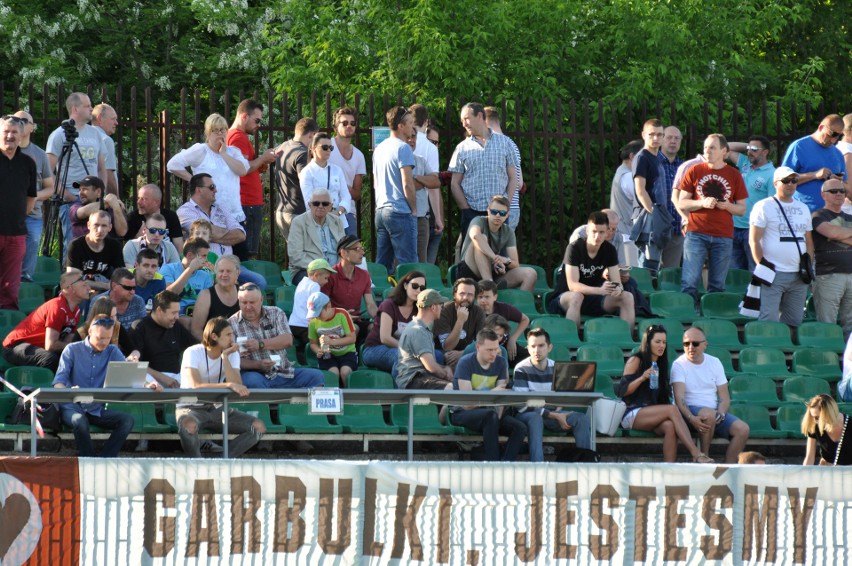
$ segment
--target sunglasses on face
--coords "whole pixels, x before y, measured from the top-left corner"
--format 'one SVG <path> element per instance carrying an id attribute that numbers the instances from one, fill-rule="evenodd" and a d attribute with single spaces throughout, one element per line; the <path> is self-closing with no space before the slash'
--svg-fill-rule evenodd
<path id="1" fill-rule="evenodd" d="M 148 228 L 148 232 L 151 234 L 155 234 L 164 235 L 169 231 L 165 228 Z"/>
<path id="2" fill-rule="evenodd" d="M 334 146 L 329 144 L 323 144 L 319 146 L 322 150 L 331 152 L 332 151 L 334 150 Z"/>
<path id="3" fill-rule="evenodd" d="M 827 193 L 835 195 L 845 195 L 847 190 L 843 189 L 829 189 L 822 192 Z"/>
<path id="4" fill-rule="evenodd" d="M 136 286 L 134 285 L 128 285 L 120 283 L 116 284 L 127 291 L 131 291 L 135 292 Z"/>
<path id="5" fill-rule="evenodd" d="M 199 188 L 206 188 L 210 190 L 211 191 L 216 191 L 217 189 L 215 184 L 212 184 L 208 186 L 203 186 Z"/>
<path id="6" fill-rule="evenodd" d="M 690 346 L 690 345 L 694 348 L 698 348 L 701 344 L 705 342 L 705 340 L 702 340 L 698 341 L 684 341 L 683 344 L 684 348 L 686 348 Z"/>
<path id="7" fill-rule="evenodd" d="M 315 207 L 325 207 L 330 206 L 331 203 L 328 201 L 313 201 L 312 200 L 311 205 Z"/>
<path id="8" fill-rule="evenodd" d="M 794 184 L 798 181 L 796 177 L 788 177 L 783 179 L 780 181 L 784 184 Z"/>
<path id="9" fill-rule="evenodd" d="M 830 131 L 830 137 L 834 138 L 835 139 L 839 139 L 843 137 L 844 133 L 843 131 L 838 132 L 834 131 Z"/>
<path id="10" fill-rule="evenodd" d="M 507 210 L 503 210 L 489 209 L 488 212 L 494 216 L 505 217 L 507 216 L 509 212 Z"/>
<path id="11" fill-rule="evenodd" d="M 418 283 L 413 282 L 408 285 L 413 289 L 417 291 L 423 290 L 427 287 Z"/>
<path id="12" fill-rule="evenodd" d="M 355 121 L 343 120 L 339 121 L 339 125 L 346 127 L 350 126 L 355 127 L 357 125 Z"/>
<path id="13" fill-rule="evenodd" d="M 745 147 L 747 151 L 757 152 L 762 150 L 765 149 L 757 146 L 750 145 Z"/>
<path id="14" fill-rule="evenodd" d="M 111 318 L 100 318 L 93 321 L 92 324 L 94 326 L 101 326 L 105 327 L 110 328 L 114 326 L 116 321 Z"/>

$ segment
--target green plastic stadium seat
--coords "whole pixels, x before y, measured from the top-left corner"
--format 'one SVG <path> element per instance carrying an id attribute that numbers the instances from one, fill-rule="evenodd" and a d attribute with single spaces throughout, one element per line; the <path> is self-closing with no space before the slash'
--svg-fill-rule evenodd
<path id="1" fill-rule="evenodd" d="M 616 397 L 614 392 L 613 381 L 610 377 L 603 375 L 596 375 L 594 384 L 595 386 L 594 391 L 603 394 L 605 397 L 613 399 Z"/>
<path id="2" fill-rule="evenodd" d="M 639 267 L 633 267 L 630 271 L 630 275 L 636 282 L 638 289 L 647 296 L 648 296 L 657 290 L 653 287 L 653 282 L 650 270 Z"/>
<path id="3" fill-rule="evenodd" d="M 265 424 L 268 433 L 284 433 L 288 431 L 286 425 L 277 423 L 272 420 L 270 409 L 270 405 L 266 403 L 230 403 L 229 407 L 243 412 L 253 416 Z"/>
<path id="4" fill-rule="evenodd" d="M 745 404 L 751 404 L 768 407 L 774 407 L 780 404 L 777 394 L 776 383 L 772 378 L 763 376 L 736 376 L 729 380 L 728 385 L 732 403 Z"/>
<path id="5" fill-rule="evenodd" d="M 388 289 L 392 289 L 393 287 L 388 278 L 388 273 L 386 267 L 382 264 L 371 262 L 367 262 L 367 266 L 374 289 L 374 294 L 381 296 L 384 296 L 384 292 Z"/>
<path id="6" fill-rule="evenodd" d="M 134 417 L 134 425 L 132 431 L 139 433 L 167 433 L 171 431 L 171 426 L 157 421 L 154 405 L 149 403 L 107 403 L 107 408 L 111 410 L 128 413 Z"/>
<path id="7" fill-rule="evenodd" d="M 38 284 L 30 282 L 21 282 L 20 286 L 18 303 L 20 311 L 26 314 L 31 313 L 44 303 L 44 289 Z"/>
<path id="8" fill-rule="evenodd" d="M 278 404 L 278 418 L 279 424 L 286 427 L 286 432 L 290 433 L 317 434 L 325 434 L 340 433 L 343 431 L 343 427 L 339 425 L 330 423 L 326 415 L 317 415 L 309 414 L 307 404 Z"/>
<path id="9" fill-rule="evenodd" d="M 16 310 L 12 310 L 0 309 L 0 325 L 13 327 L 18 325 L 22 321 L 26 318 L 26 314 L 20 311 Z"/>
<path id="10" fill-rule="evenodd" d="M 274 295 L 277 289 L 285 285 L 284 281 L 281 274 L 281 266 L 273 262 L 260 260 L 248 260 L 241 263 L 245 269 L 250 270 L 263 276 L 267 283 L 266 291 L 267 295 Z"/>
<path id="11" fill-rule="evenodd" d="M 374 405 L 345 404 L 343 410 L 343 414 L 337 415 L 336 418 L 337 424 L 341 424 L 345 433 L 381 433 L 392 434 L 400 432 L 399 427 L 386 424 L 384 420 L 383 410 L 381 406 Z"/>
<path id="12" fill-rule="evenodd" d="M 456 431 L 454 427 L 441 424 L 438 417 L 439 413 L 439 408 L 435 405 L 430 404 L 428 405 L 414 405 L 413 410 L 413 433 L 418 434 L 450 434 Z M 393 425 L 398 427 L 403 434 L 408 432 L 408 404 L 395 404 L 391 406 L 391 421 Z"/>
<path id="13" fill-rule="evenodd" d="M 638 345 L 631 337 L 631 330 L 628 323 L 618 318 L 605 318 L 604 317 L 591 319 L 585 322 L 584 329 L 584 339 L 586 343 L 610 344 L 615 345 L 623 349 L 632 349 Z"/>
<path id="14" fill-rule="evenodd" d="M 348 381 L 348 388 L 353 389 L 394 389 L 394 382 L 391 374 L 378 370 L 367 369 L 361 370 L 354 370 L 349 376 Z"/>
<path id="15" fill-rule="evenodd" d="M 758 406 L 753 404 L 731 404 L 729 412 L 747 423 L 750 429 L 749 438 L 762 438 L 766 439 L 781 438 L 787 438 L 787 432 L 773 428 L 771 424 L 769 410 L 765 407 Z"/>
<path id="16" fill-rule="evenodd" d="M 275 305 L 289 315 L 293 312 L 293 302 L 296 288 L 292 286 L 280 286 L 275 291 Z"/>
<path id="17" fill-rule="evenodd" d="M 788 377 L 792 374 L 788 370 L 784 353 L 780 350 L 776 348 L 762 347 L 746 347 L 741 350 L 739 356 L 740 371 L 742 372 L 782 377 Z"/>
<path id="18" fill-rule="evenodd" d="M 793 353 L 793 369 L 794 373 L 804 376 L 818 377 L 830 381 L 839 381 L 842 375 L 842 371 L 838 355 L 832 351 L 824 349 L 808 348 L 802 348 Z"/>
<path id="19" fill-rule="evenodd" d="M 5 378 L 12 383 L 19 387 L 26 386 L 34 388 L 47 388 L 52 387 L 52 383 L 54 378 L 54 374 L 50 369 L 41 367 L 29 366 L 17 366 L 8 369 L 5 374 Z"/>
<path id="20" fill-rule="evenodd" d="M 573 348 L 579 347 L 583 342 L 580 340 L 577 327 L 573 320 L 560 317 L 540 317 L 533 320 L 530 325 L 530 328 L 541 328 L 547 331 L 553 344 L 561 344 Z"/>
<path id="21" fill-rule="evenodd" d="M 549 356 L 553 361 L 567 362 L 573 360 L 573 356 L 569 347 L 563 344 L 553 344 L 553 348 Z"/>
<path id="22" fill-rule="evenodd" d="M 666 267 L 659 270 L 658 273 L 657 289 L 660 291 L 671 291 L 680 292 L 682 287 L 682 269 L 679 267 Z"/>
<path id="23" fill-rule="evenodd" d="M 304 349 L 306 361 L 305 367 L 318 368 L 318 360 L 316 355 L 310 347 L 310 343 L 305 345 L 305 351 Z"/>
<path id="24" fill-rule="evenodd" d="M 596 374 L 599 379 L 615 377 L 623 375 L 625 360 L 624 354 L 621 348 L 615 345 L 607 344 L 584 344 L 577 349 L 577 361 L 593 361 L 597 363 Z"/>
<path id="25" fill-rule="evenodd" d="M 682 322 L 690 322 L 696 318 L 695 305 L 694 299 L 689 295 L 684 293 L 672 291 L 660 291 L 651 295 L 650 300 L 651 309 L 658 317 L 678 319 Z"/>
<path id="26" fill-rule="evenodd" d="M 787 432 L 788 438 L 801 439 L 805 439 L 801 432 L 801 422 L 806 408 L 800 403 L 794 404 L 785 404 L 780 406 L 776 414 L 776 419 L 777 429 Z"/>
<path id="27" fill-rule="evenodd" d="M 805 403 L 810 399 L 816 395 L 823 394 L 830 394 L 830 387 L 827 381 L 819 378 L 811 377 L 792 377 L 783 381 L 783 401 L 786 403 Z"/>
<path id="28" fill-rule="evenodd" d="M 548 283 L 546 271 L 543 267 L 531 264 L 520 264 L 521 267 L 528 267 L 533 269 L 536 271 L 537 277 L 536 283 L 534 291 L 536 297 L 541 298 L 543 294 L 552 289 Z"/>
<path id="29" fill-rule="evenodd" d="M 425 274 L 427 287 L 434 289 L 441 289 L 445 287 L 440 267 L 434 264 L 424 263 L 417 263 L 403 263 L 398 265 L 396 269 L 396 280 L 398 280 L 410 271 L 419 271 Z"/>
<path id="30" fill-rule="evenodd" d="M 36 259 L 36 266 L 32 278 L 34 283 L 40 286 L 45 290 L 51 290 L 59 284 L 62 270 L 59 260 L 49 256 L 38 256 Z"/>
<path id="31" fill-rule="evenodd" d="M 812 321 L 802 323 L 797 330 L 797 341 L 799 346 L 820 348 L 830 350 L 841 355 L 845 350 L 846 344 L 843 338 L 843 330 L 838 324 L 831 323 Z"/>
<path id="32" fill-rule="evenodd" d="M 638 337 L 640 341 L 647 328 L 652 325 L 662 326 L 666 331 L 668 344 L 680 343 L 684 328 L 683 324 L 677 319 L 673 318 L 648 318 L 646 319 L 641 319 L 637 321 Z"/>
<path id="33" fill-rule="evenodd" d="M 770 321 L 752 321 L 744 325 L 744 343 L 749 346 L 766 347 L 770 347 L 779 349 L 785 352 L 792 352 L 797 348 L 793 343 L 791 337 L 790 329 L 785 323 Z"/>
<path id="34" fill-rule="evenodd" d="M 702 295 L 700 302 L 702 315 L 707 318 L 719 318 L 729 320 L 737 324 L 747 322 L 754 319 L 744 316 L 739 311 L 739 304 L 742 302 L 743 294 L 732 293 L 728 292 L 715 292 Z"/>
<path id="35" fill-rule="evenodd" d="M 726 276 L 725 287 L 726 292 L 737 294 L 741 296 L 745 294 L 747 287 L 751 283 L 752 274 L 750 271 L 736 268 L 730 268 Z"/>
<path id="36" fill-rule="evenodd" d="M 30 432 L 30 424 L 8 424 L 7 419 L 15 409 L 19 398 L 17 394 L 11 393 L 0 393 L 0 432 Z"/>
<path id="37" fill-rule="evenodd" d="M 739 340 L 737 326 L 729 320 L 708 318 L 702 318 L 694 321 L 693 325 L 703 330 L 709 344 L 721 348 L 725 348 L 732 351 L 737 351 L 741 349 L 742 345 Z"/>
<path id="38" fill-rule="evenodd" d="M 339 388 L 340 384 L 339 375 L 327 370 L 321 370 L 324 376 L 324 386 L 331 388 Z"/>
<path id="39" fill-rule="evenodd" d="M 529 318 L 533 318 L 541 315 L 536 306 L 534 293 L 521 289 L 503 289 L 497 291 L 497 299 L 501 302 L 510 304 L 519 310 Z"/>

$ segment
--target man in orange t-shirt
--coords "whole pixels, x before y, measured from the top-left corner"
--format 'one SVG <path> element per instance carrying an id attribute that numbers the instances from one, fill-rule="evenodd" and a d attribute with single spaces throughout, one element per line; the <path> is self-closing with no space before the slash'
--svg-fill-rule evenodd
<path id="1" fill-rule="evenodd" d="M 737 169 L 724 162 L 729 150 L 728 143 L 723 134 L 709 134 L 704 143 L 705 162 L 697 164 L 688 170 L 681 182 L 678 207 L 689 215 L 684 246 L 682 276 L 682 291 L 693 296 L 697 307 L 699 297 L 698 288 L 704 263 L 708 261 L 708 292 L 725 291 L 725 281 L 731 257 L 734 230 L 733 216 L 742 216 L 745 212 L 745 200 L 748 196 L 742 176 Z"/>

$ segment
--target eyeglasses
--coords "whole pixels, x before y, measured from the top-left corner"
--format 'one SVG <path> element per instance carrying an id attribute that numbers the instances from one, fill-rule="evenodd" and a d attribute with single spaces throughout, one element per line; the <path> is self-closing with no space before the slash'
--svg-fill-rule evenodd
<path id="1" fill-rule="evenodd" d="M 219 128 L 211 130 L 212 135 L 213 134 L 219 134 L 217 135 L 227 134 L 227 129 L 225 128 Z"/>
<path id="2" fill-rule="evenodd" d="M 757 152 L 762 150 L 766 148 L 757 147 L 759 146 L 748 145 L 746 148 L 747 151 Z"/>
<path id="3" fill-rule="evenodd" d="M 216 185 L 214 184 L 212 184 L 208 186 L 202 186 L 198 188 L 206 188 L 210 190 L 211 191 L 216 191 L 217 189 Z"/>
<path id="4" fill-rule="evenodd" d="M 93 326 L 101 326 L 105 327 L 110 328 L 114 326 L 116 321 L 111 318 L 97 318 L 92 323 Z"/>
<path id="5" fill-rule="evenodd" d="M 319 146 L 322 150 L 326 151 L 330 151 L 330 152 L 334 150 L 334 146 L 329 144 L 323 144 Z"/>
<path id="6" fill-rule="evenodd" d="M 151 234 L 155 234 L 164 235 L 168 232 L 167 228 L 148 228 L 148 232 Z"/>
<path id="7" fill-rule="evenodd" d="M 437 140 L 429 139 L 429 142 L 436 146 L 439 146 L 439 140 Z"/>
<path id="8" fill-rule="evenodd" d="M 327 201 L 313 201 L 312 200 L 311 205 L 315 207 L 327 207 L 331 205 L 331 202 Z"/>
<path id="9" fill-rule="evenodd" d="M 836 195 L 845 195 L 847 190 L 843 189 L 826 189 L 828 190 L 823 190 L 822 192 L 831 194 Z"/>
<path id="10" fill-rule="evenodd" d="M 365 252 L 365 250 L 362 245 L 357 247 L 347 248 L 345 248 L 346 251 L 351 252 L 356 252 L 361 253 Z"/>
<path id="11" fill-rule="evenodd" d="M 75 285 L 80 282 L 86 282 L 86 280 L 84 276 L 82 276 L 76 280 L 69 285 L 69 287 Z"/>
<path id="12" fill-rule="evenodd" d="M 690 346 L 690 345 L 694 348 L 698 348 L 701 344 L 705 342 L 707 340 L 702 340 L 698 341 L 684 341 L 683 344 L 684 348 L 686 348 Z"/>
<path id="13" fill-rule="evenodd" d="M 786 178 L 785 178 L 780 181 L 784 184 L 794 184 L 798 181 L 797 177 L 788 177 Z"/>
<path id="14" fill-rule="evenodd" d="M 838 139 L 842 138 L 844 136 L 844 132 L 842 131 L 838 132 L 834 131 L 830 131 L 830 132 L 829 136 L 833 138 Z"/>
<path id="15" fill-rule="evenodd" d="M 418 283 L 412 282 L 408 284 L 414 290 L 418 291 L 422 290 L 426 288 L 425 284 L 423 285 L 422 285 Z"/>
<path id="16" fill-rule="evenodd" d="M 19 124 L 24 124 L 28 123 L 28 120 L 12 115 L 6 115 L 1 117 L 0 116 L 0 120 L 7 121 Z"/>
<path id="17" fill-rule="evenodd" d="M 339 125 L 346 127 L 350 126 L 355 127 L 357 126 L 357 123 L 353 120 L 354 121 L 344 120 L 339 121 Z"/>
<path id="18" fill-rule="evenodd" d="M 509 212 L 507 210 L 503 210 L 489 209 L 488 212 L 493 215 L 501 217 L 505 217 L 507 216 Z"/>
<path id="19" fill-rule="evenodd" d="M 246 283 L 239 287 L 238 291 L 249 291 L 260 290 L 260 288 L 257 284 L 251 283 Z"/>
<path id="20" fill-rule="evenodd" d="M 135 292 L 136 288 L 136 285 L 128 285 L 120 283 L 116 284 L 125 290 Z"/>

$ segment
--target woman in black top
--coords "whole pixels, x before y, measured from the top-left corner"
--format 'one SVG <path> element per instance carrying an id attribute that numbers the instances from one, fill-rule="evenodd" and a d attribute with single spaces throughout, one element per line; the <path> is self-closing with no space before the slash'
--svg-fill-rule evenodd
<path id="1" fill-rule="evenodd" d="M 240 270 L 240 259 L 234 255 L 223 255 L 217 259 L 214 267 L 215 283 L 212 288 L 202 290 L 199 294 L 194 307 L 190 330 L 197 340 L 200 340 L 204 327 L 208 321 L 220 316 L 227 319 L 232 315 L 239 311 L 238 290 L 236 285 Z"/>
<path id="2" fill-rule="evenodd" d="M 622 428 L 648 431 L 664 437 L 663 444 L 663 457 L 666 462 L 676 462 L 678 438 L 688 450 L 696 463 L 713 463 L 712 459 L 700 451 L 693 441 L 689 430 L 678 409 L 670 401 L 669 366 L 666 350 L 667 336 L 665 328 L 659 325 L 651 325 L 645 331 L 638 352 L 629 358 L 625 366 L 623 376 L 618 386 L 618 393 L 628 407 L 622 420 Z M 659 374 L 658 379 L 658 387 L 655 391 L 650 388 L 651 367 L 653 362 L 657 362 Z"/>
<path id="3" fill-rule="evenodd" d="M 847 437 L 847 427 L 850 417 L 840 413 L 838 405 L 830 395 L 822 394 L 813 397 L 807 403 L 807 410 L 802 420 L 801 431 L 807 437 L 806 454 L 803 465 L 814 465 L 818 449 L 820 459 L 819 465 L 852 465 L 852 442 Z"/>

